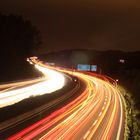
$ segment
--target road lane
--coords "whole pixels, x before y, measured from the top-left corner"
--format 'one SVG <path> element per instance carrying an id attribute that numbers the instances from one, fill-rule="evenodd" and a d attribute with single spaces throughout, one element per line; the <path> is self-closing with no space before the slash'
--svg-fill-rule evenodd
<path id="1" fill-rule="evenodd" d="M 121 99 L 115 87 L 108 83 L 104 81 L 97 78 L 76 72 L 75 72 L 74 76 L 77 76 L 85 81 L 86 85 L 87 85 L 84 92 L 77 98 L 75 100 L 64 107 L 57 111 L 58 113 L 55 112 L 49 121 L 48 120 L 42 123 L 30 131 L 27 132 L 23 134 L 24 130 L 16 136 L 16 134 L 14 137 L 10 137 L 9 140 L 14 140 L 14 139 L 19 137 L 23 139 L 38 139 L 42 140 L 51 139 L 55 140 L 74 139 L 111 139 L 120 139 L 120 135 L 122 135 L 120 130 L 125 128 L 123 124 L 122 126 L 122 113 L 123 112 L 119 113 L 122 108 L 120 101 Z M 120 127 L 118 127 L 114 124 L 118 123 Z M 115 136 L 114 137 L 114 132 L 117 132 Z"/>
<path id="2" fill-rule="evenodd" d="M 120 140 L 124 138 L 124 121 L 125 117 L 124 114 L 124 110 L 122 100 L 119 92 L 114 85 L 113 85 L 107 80 L 105 81 L 88 74 L 84 74 L 80 72 L 72 72 L 71 70 L 59 69 L 54 67 L 46 66 L 45 67 L 57 70 L 63 72 L 67 73 L 72 74 L 76 76 L 84 81 L 86 85 L 85 89 L 82 94 L 81 94 L 71 102 L 44 119 L 40 121 L 20 132 L 8 138 L 8 140 L 14 140 L 19 138 L 28 140 L 31 139 L 35 139 L 44 140 L 48 139 L 57 140 L 66 140 L 64 139 L 70 140 L 85 139 L 89 140 L 93 139 L 100 140 L 109 140 L 107 139 L 116 140 Z M 102 76 L 104 80 L 107 78 Z"/>

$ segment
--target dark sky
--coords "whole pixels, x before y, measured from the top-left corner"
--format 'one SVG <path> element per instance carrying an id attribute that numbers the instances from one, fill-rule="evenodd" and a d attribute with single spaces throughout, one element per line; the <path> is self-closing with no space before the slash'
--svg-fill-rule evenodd
<path id="1" fill-rule="evenodd" d="M 116 49 L 128 51 L 135 51 L 140 50 L 140 0 L 115 0 L 117 1 L 109 0 L 49 0 L 0 0 L 0 11 L 7 13 L 15 13 L 22 14 L 25 18 L 30 19 L 33 23 L 35 25 L 39 28 L 43 37 L 43 43 L 41 51 L 49 51 L 66 49 L 77 48 L 85 48 L 102 50 L 106 50 L 111 49 L 116 50 Z"/>

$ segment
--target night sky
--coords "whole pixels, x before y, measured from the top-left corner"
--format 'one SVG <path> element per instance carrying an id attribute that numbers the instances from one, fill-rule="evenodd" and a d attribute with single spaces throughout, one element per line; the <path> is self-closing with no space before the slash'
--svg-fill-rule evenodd
<path id="1" fill-rule="evenodd" d="M 127 1 L 129 0 L 115 0 L 117 1 L 109 0 L 68 0 L 70 1 L 64 0 L 38 0 L 40 1 L 34 0 L 0 0 L 0 11 L 4 13 L 14 13 L 23 15 L 26 19 L 30 19 L 35 26 L 40 30 L 43 38 L 43 43 L 41 49 L 40 47 L 40 52 L 49 51 L 68 49 L 74 49 L 83 48 L 103 50 L 107 50 L 109 49 L 114 50 L 135 51 L 140 50 L 140 0 Z"/>

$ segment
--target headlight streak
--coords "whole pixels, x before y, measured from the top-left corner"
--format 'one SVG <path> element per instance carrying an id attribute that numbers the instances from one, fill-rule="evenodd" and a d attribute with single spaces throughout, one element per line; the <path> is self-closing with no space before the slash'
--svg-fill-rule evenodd
<path id="1" fill-rule="evenodd" d="M 86 87 L 84 92 L 78 97 L 64 107 L 60 109 L 53 113 L 49 116 L 26 129 L 13 136 L 12 136 L 7 140 L 14 140 L 19 138 L 24 139 L 32 139 L 36 137 L 40 140 L 52 139 L 55 140 L 63 140 L 68 139 L 66 140 L 79 139 L 85 139 L 89 140 L 94 139 L 99 139 L 103 140 L 110 139 L 116 139 L 117 137 L 117 140 L 121 139 L 121 130 L 124 129 L 122 125 L 123 114 L 122 103 L 120 96 L 116 88 L 107 82 L 99 79 L 92 76 L 90 76 L 77 72 L 75 72 L 72 74 L 84 80 L 87 86 Z M 58 70 L 64 72 L 71 74 L 71 71 L 61 69 Z M 121 115 L 119 115 L 119 108 L 121 111 Z M 119 126 L 115 123 L 119 123 Z M 114 135 L 114 132 L 118 132 L 116 133 Z"/>
<path id="2" fill-rule="evenodd" d="M 79 96 L 76 100 L 73 101 L 69 104 L 61 109 L 57 111 L 56 111 L 49 116 L 38 122 L 29 127 L 15 135 L 8 139 L 12 140 L 19 139 L 17 138 L 23 136 L 27 133 L 28 133 L 37 127 L 41 126 L 40 125 L 45 123 L 52 119 L 52 118 L 57 116 L 63 112 L 64 110 L 68 110 L 66 109 L 76 104 L 80 103 L 81 105 L 81 102 L 84 98 L 86 91 L 87 93 L 87 88 L 85 91 L 85 94 L 83 91 L 83 94 Z M 57 121 L 63 118 L 62 116 L 59 116 L 59 118 L 57 118 Z M 67 115 L 72 112 L 70 111 L 69 111 L 65 114 Z"/>
<path id="3" fill-rule="evenodd" d="M 56 127 L 55 129 L 58 129 L 56 128 L 58 127 L 64 127 L 66 129 L 65 133 L 60 134 L 62 132 L 58 130 L 57 133 L 58 134 L 61 136 L 59 137 L 55 137 L 55 139 L 59 139 L 58 140 L 62 138 L 64 134 L 69 132 L 66 131 L 70 131 L 70 128 L 71 130 L 74 126 L 75 125 L 81 121 L 82 119 L 83 121 L 83 119 L 89 112 L 90 111 L 91 111 L 92 108 L 89 109 L 91 110 L 88 110 L 88 106 L 90 101 L 93 97 L 93 96 L 89 90 L 89 95 L 88 95 L 86 100 L 83 102 L 81 107 L 80 108 L 76 108 L 78 109 L 71 115 L 67 118 L 60 124 L 58 124 L 60 125 Z M 83 116 L 77 121 L 75 119 L 76 116 L 77 118 L 76 114 L 77 116 L 80 112 L 81 110 L 82 112 L 83 113 L 85 114 L 81 115 Z M 83 111 L 82 110 L 83 108 L 87 108 L 88 111 L 86 112 L 85 113 Z M 99 101 L 99 99 L 93 104 L 94 108 L 95 106 Z M 43 138 L 45 139 L 48 138 L 52 138 L 50 137 L 48 137 L 50 135 L 48 132 L 47 137 Z M 54 132 L 55 130 L 53 128 L 53 130 Z M 81 122 L 80 126 L 82 124 Z M 64 125 L 61 125 L 62 124 Z M 72 135 L 72 132 L 71 133 Z"/>
<path id="4" fill-rule="evenodd" d="M 47 77 L 49 76 L 49 79 L 45 78 L 47 79 L 42 78 L 42 81 L 41 81 L 37 83 L 32 83 L 32 85 L 26 86 L 21 88 L 8 90 L 9 91 L 4 91 L 0 93 L 0 108 L 8 106 L 16 103 L 24 99 L 29 98 L 32 96 L 37 96 L 45 94 L 48 94 L 53 92 L 57 90 L 62 88 L 63 87 L 65 83 L 65 79 L 63 75 L 60 73 L 50 69 L 44 68 L 38 65 L 35 65 L 36 68 L 40 71 Z"/>
<path id="5" fill-rule="evenodd" d="M 110 92 L 108 97 L 108 101 L 106 107 L 104 108 L 104 106 L 102 107 L 102 115 L 101 116 L 99 116 L 98 120 L 96 120 L 96 123 L 94 122 L 89 130 L 90 132 L 89 135 L 86 139 L 88 139 L 88 140 L 92 139 L 92 138 L 95 132 L 95 133 L 99 126 L 99 127 L 103 119 L 104 119 L 105 116 L 110 105 L 110 101 L 111 101 L 111 93 Z M 95 123 L 95 124 L 94 123 Z M 96 125 L 95 125 L 96 124 Z"/>

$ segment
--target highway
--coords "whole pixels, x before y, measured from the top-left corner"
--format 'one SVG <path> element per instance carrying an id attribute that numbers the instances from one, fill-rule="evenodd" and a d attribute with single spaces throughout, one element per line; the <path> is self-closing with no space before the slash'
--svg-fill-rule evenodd
<path id="1" fill-rule="evenodd" d="M 63 72 L 67 73 L 72 74 L 82 80 L 86 84 L 85 88 L 81 94 L 69 103 L 63 107 L 50 114 L 50 115 L 28 127 L 14 135 L 10 136 L 7 140 L 14 140 L 19 139 L 28 140 L 32 139 L 47 140 L 81 140 L 79 139 L 88 140 L 124 140 L 124 124 L 125 119 L 123 103 L 122 98 L 119 92 L 114 85 L 108 82 L 90 75 L 85 74 L 80 72 L 73 72 L 70 70 L 60 69 L 53 67 L 45 66 L 45 68 L 49 68 L 57 70 Z M 44 65 L 39 65 L 42 66 Z"/>
<path id="2" fill-rule="evenodd" d="M 52 72 L 50 73 L 46 72 L 47 68 L 39 67 L 44 76 L 45 77 L 39 78 L 14 82 L 1 85 L 0 94 L 5 95 L 5 98 L 2 98 L 1 101 L 4 99 L 6 103 L 5 105 L 1 103 L 0 114 L 1 114 L 0 119 L 0 139 L 4 139 L 18 131 L 21 130 L 21 129 L 23 125 L 25 129 L 25 126 L 29 126 L 30 122 L 34 122 L 41 119 L 44 116 L 46 116 L 68 102 L 70 102 L 74 98 L 80 94 L 80 91 L 83 90 L 83 82 L 78 81 L 73 82 L 71 81 L 75 80 L 68 75 L 57 72 L 53 70 L 48 70 Z M 15 99 L 18 95 L 19 93 L 19 96 L 23 94 L 24 94 L 24 92 L 17 92 L 18 91 L 25 91 L 25 89 L 30 89 L 25 92 L 26 93 L 28 98 L 23 98 L 17 102 L 16 104 L 17 100 L 11 103 L 9 100 L 11 97 Z M 12 92 L 15 93 L 14 91 L 16 91 L 16 93 L 11 96 L 8 96 L 8 94 L 6 94 Z M 41 96 L 38 92 L 38 89 L 42 88 L 41 92 Z M 41 82 L 45 82 L 43 86 L 39 86 Z M 61 88 L 63 81 L 62 77 L 64 77 L 64 84 Z M 52 86 L 48 85 L 49 80 L 54 82 L 49 82 L 49 84 L 52 83 Z M 47 93 L 48 89 L 51 89 L 50 92 Z M 36 91 L 34 92 L 33 86 L 37 91 Z M 37 92 L 37 95 L 33 93 Z"/>

